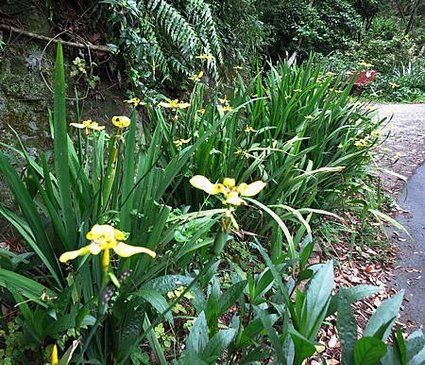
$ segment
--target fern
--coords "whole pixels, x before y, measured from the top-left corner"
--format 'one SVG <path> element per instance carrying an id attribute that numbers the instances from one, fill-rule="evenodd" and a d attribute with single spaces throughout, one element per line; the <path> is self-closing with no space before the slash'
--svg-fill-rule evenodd
<path id="1" fill-rule="evenodd" d="M 196 56 L 202 53 L 212 54 L 215 58 L 207 61 L 206 65 L 209 76 L 218 79 L 217 64 L 223 63 L 222 44 L 214 17 L 209 4 L 204 0 L 187 0 L 179 2 L 180 6 L 171 0 L 141 0 L 137 2 L 132 0 L 105 0 L 113 9 L 110 19 L 119 35 L 118 44 L 131 72 L 131 77 L 136 85 L 145 84 L 147 79 L 155 79 L 152 81 L 171 80 L 176 76 L 185 77 L 199 70 L 200 63 Z"/>
<path id="2" fill-rule="evenodd" d="M 198 25 L 198 32 L 202 35 L 201 39 L 202 39 L 204 45 L 205 53 L 214 54 L 219 63 L 223 63 L 222 45 L 217 30 L 216 22 L 215 22 L 209 5 L 203 0 L 189 0 L 187 6 L 187 13 L 190 14 L 190 17 L 193 24 Z"/>

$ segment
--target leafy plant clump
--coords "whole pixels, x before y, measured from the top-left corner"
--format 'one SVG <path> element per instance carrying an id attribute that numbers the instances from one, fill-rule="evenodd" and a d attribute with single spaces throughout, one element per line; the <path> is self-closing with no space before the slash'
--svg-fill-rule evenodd
<path id="1" fill-rule="evenodd" d="M 139 136 L 135 109 L 130 116 L 114 116 L 108 126 L 79 118 L 68 127 L 66 122 L 65 93 L 62 49 L 59 43 L 56 62 L 54 113 L 51 117 L 54 156 L 46 154 L 37 159 L 31 158 L 23 146 L 18 150 L 4 144 L 5 150 L 0 152 L 0 169 L 20 208 L 16 211 L 0 206 L 0 214 L 10 222 L 24 241 L 27 252 L 21 254 L 0 249 L 0 295 L 6 308 L 18 307 L 16 325 L 1 333 L 0 342 L 5 342 L 9 352 L 0 355 L 16 362 L 48 361 L 52 364 L 85 363 L 116 364 L 216 364 L 249 364 L 263 362 L 300 365 L 308 358 L 322 359 L 324 345 L 317 341 L 318 332 L 326 319 L 336 314 L 344 364 L 422 362 L 425 356 L 425 337 L 418 331 L 405 341 L 399 329 L 392 332 L 403 295 L 399 293 L 382 304 L 371 318 L 359 339 L 351 307 L 352 303 L 377 292 L 379 288 L 368 286 L 334 289 L 333 262 L 310 264 L 314 243 L 310 223 L 313 213 L 327 214 L 323 210 L 311 207 L 317 196 L 309 200 L 306 193 L 298 200 L 296 190 L 319 188 L 307 177 L 320 179 L 315 164 L 338 162 L 320 170 L 329 176 L 319 182 L 324 187 L 351 177 L 356 171 L 349 163 L 366 165 L 368 150 L 375 141 L 371 122 L 358 106 L 347 104 L 349 88 L 340 91 L 340 80 L 313 72 L 314 68 L 272 70 L 266 88 L 261 87 L 262 78 L 254 79 L 253 86 L 257 93 L 253 102 L 250 87 L 234 94 L 241 102 L 221 97 L 218 105 L 205 105 L 205 112 L 199 112 L 201 98 L 192 97 L 191 102 L 164 100 L 154 107 L 146 105 L 154 125 Z M 246 146 L 252 154 L 267 152 L 251 169 L 245 176 L 232 155 L 239 146 L 231 144 L 240 128 L 235 115 L 240 112 L 242 122 L 251 114 L 257 117 L 245 130 Z M 260 263 L 259 267 L 242 267 L 225 255 L 231 241 L 246 248 Z M 225 170 L 212 172 L 196 159 L 217 154 L 229 156 Z M 277 226 L 272 234 L 262 231 L 269 222 L 262 221 L 255 227 L 251 214 L 260 212 L 271 217 Z M 181 117 L 198 126 L 200 132 L 177 140 L 174 133 L 182 131 Z M 7 157 L 11 150 L 26 161 L 26 170 L 21 176 Z M 269 146 L 263 146 L 259 137 L 252 146 L 248 144 L 254 129 L 260 127 Z M 295 120 L 285 119 L 296 106 L 304 112 Z M 307 124 L 314 126 L 317 117 L 321 135 L 309 134 Z M 246 223 L 253 231 L 249 238 L 240 239 Z M 281 158 L 288 159 L 277 175 L 273 170 Z M 290 185 L 278 185 L 287 178 L 286 169 L 292 173 Z M 198 194 L 210 194 L 215 203 L 208 203 Z M 139 98 L 128 100 L 137 108 L 143 105 Z M 290 80 L 306 90 L 292 90 Z M 26 352 L 17 354 L 14 350 L 18 344 Z M 270 191 L 276 195 L 278 204 L 273 204 Z M 333 145 L 346 142 L 348 150 Z M 394 337 L 392 346 L 387 343 L 391 332 Z M 266 158 L 276 159 L 275 164 L 268 165 Z M 14 323 L 9 310 L 6 322 Z M 193 95 L 202 93 L 202 88 L 196 87 Z M 244 116 L 243 107 L 253 108 Z M 309 87 L 312 78 L 321 80 Z M 218 153 L 209 147 L 212 140 Z M 294 201 L 305 206 L 290 206 Z M 167 144 L 176 148 L 160 149 Z M 265 117 L 270 125 L 261 124 Z M 341 154 L 332 158 L 331 151 Z"/>

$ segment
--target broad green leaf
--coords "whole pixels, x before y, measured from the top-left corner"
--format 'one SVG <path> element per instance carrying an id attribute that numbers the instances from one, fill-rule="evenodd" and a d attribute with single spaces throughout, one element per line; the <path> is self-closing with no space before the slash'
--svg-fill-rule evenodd
<path id="1" fill-rule="evenodd" d="M 50 298 L 56 297 L 57 293 L 50 289 L 40 284 L 34 280 L 26 277 L 20 274 L 4 269 L 0 269 L 0 285 L 7 289 L 8 287 L 12 287 L 16 290 L 23 296 L 28 299 L 42 306 L 47 308 L 47 302 L 43 298 L 43 293 Z"/>
<path id="2" fill-rule="evenodd" d="M 400 327 L 398 326 L 395 333 L 394 338 L 394 348 L 399 356 L 401 365 L 406 365 L 407 363 L 407 353 L 406 342 L 403 336 L 403 333 Z"/>
<path id="3" fill-rule="evenodd" d="M 402 330 L 398 326 L 393 337 L 393 346 L 388 348 L 386 355 L 381 359 L 381 365 L 407 365 L 407 361 L 406 344 L 403 335 Z"/>
<path id="4" fill-rule="evenodd" d="M 151 280 L 141 286 L 141 290 L 150 289 L 154 289 L 158 291 L 162 295 L 163 295 L 170 291 L 175 290 L 181 287 L 186 287 L 195 279 L 189 276 L 177 275 L 164 275 Z M 201 310 L 205 307 L 205 299 L 203 294 L 199 286 L 195 283 L 189 291 L 194 295 L 193 303 L 196 309 Z"/>
<path id="5" fill-rule="evenodd" d="M 167 360 L 166 360 L 164 352 L 160 343 L 159 342 L 157 335 L 154 330 L 155 329 L 149 328 L 151 327 L 151 323 L 147 315 L 145 313 L 145 320 L 143 324 L 143 330 L 148 331 L 147 338 L 155 355 L 155 357 L 157 361 L 160 365 L 167 365 Z"/>
<path id="6" fill-rule="evenodd" d="M 137 346 L 140 337 L 143 333 L 143 329 L 150 328 L 146 324 L 145 317 L 146 309 L 143 305 L 136 308 L 135 309 L 132 302 L 130 302 L 126 309 L 125 313 L 125 317 L 119 326 L 120 333 L 118 333 L 119 337 L 117 339 L 117 358 L 118 362 L 124 362 L 129 357 L 135 346 Z M 146 332 L 143 334 L 151 334 Z"/>
<path id="7" fill-rule="evenodd" d="M 235 329 L 224 330 L 220 331 L 213 336 L 209 341 L 207 345 L 202 353 L 201 358 L 207 363 L 211 364 L 215 363 L 217 359 L 221 356 L 230 344 L 234 338 L 236 333 Z"/>
<path id="8" fill-rule="evenodd" d="M 315 273 L 308 286 L 300 315 L 300 321 L 298 330 L 302 335 L 311 340 L 314 339 L 326 315 L 330 301 L 334 283 L 333 262 L 331 261 L 321 266 Z"/>
<path id="9" fill-rule="evenodd" d="M 413 358 L 406 364 L 409 365 L 424 365 L 425 363 L 425 347 L 423 347 L 417 354 L 413 356 Z"/>
<path id="10" fill-rule="evenodd" d="M 158 312 L 158 313 L 162 313 L 166 311 L 169 305 L 168 304 L 165 298 L 157 291 L 153 289 L 143 289 L 145 290 L 140 290 L 136 292 L 134 292 L 134 294 L 141 297 L 151 304 Z M 172 313 L 170 311 L 166 313 L 164 317 L 169 323 L 174 324 Z"/>
<path id="11" fill-rule="evenodd" d="M 275 281 L 276 286 L 283 298 L 285 303 L 290 311 L 292 316 L 294 317 L 293 306 L 292 302 L 289 297 L 289 293 L 287 287 L 283 284 L 282 276 L 277 267 L 273 263 L 269 256 L 263 247 L 258 243 L 251 245 L 258 250 L 264 259 L 267 266 L 271 271 Z"/>
<path id="12" fill-rule="evenodd" d="M 190 333 L 187 339 L 186 348 L 187 353 L 193 353 L 201 355 L 205 349 L 208 343 L 208 331 L 206 318 L 204 312 L 202 311 L 194 323 Z"/>
<path id="13" fill-rule="evenodd" d="M 404 291 L 402 290 L 396 295 L 384 301 L 376 310 L 368 322 L 364 332 L 364 337 L 371 337 L 375 336 L 382 327 L 382 326 L 386 326 L 381 337 L 380 338 L 385 341 L 391 332 L 392 325 L 393 325 L 396 319 L 403 299 Z"/>
<path id="14" fill-rule="evenodd" d="M 251 320 L 243 331 L 240 337 L 239 341 L 237 345 L 240 346 L 247 346 L 249 343 L 254 342 L 256 336 L 264 331 L 264 327 L 260 318 L 256 318 Z M 279 316 L 275 314 L 269 314 L 264 316 L 263 320 L 270 324 L 270 326 L 273 326 L 275 322 L 279 319 Z"/>
<path id="15" fill-rule="evenodd" d="M 243 280 L 233 285 L 224 292 L 219 299 L 217 315 L 219 316 L 223 314 L 233 305 L 234 305 L 239 298 L 242 294 L 247 284 L 247 280 Z"/>
<path id="16" fill-rule="evenodd" d="M 270 341 L 273 347 L 275 355 L 282 365 L 291 365 L 286 362 L 285 355 L 283 351 L 283 347 L 277 332 L 273 327 L 274 322 L 272 318 L 268 314 L 266 311 L 256 307 L 254 307 L 254 310 L 261 321 L 263 326 L 267 332 Z"/>
<path id="17" fill-rule="evenodd" d="M 425 337 L 422 331 L 423 330 L 417 330 L 410 335 L 406 341 L 406 346 L 407 360 L 409 365 L 413 365 L 414 364 L 410 364 L 410 361 L 425 348 Z"/>
<path id="18" fill-rule="evenodd" d="M 356 344 L 354 350 L 354 365 L 375 365 L 379 364 L 379 360 L 384 356 L 387 350 L 387 345 L 380 340 L 373 337 L 362 337 Z"/>
<path id="19" fill-rule="evenodd" d="M 251 351 L 244 355 L 240 361 L 240 365 L 250 365 L 257 364 L 257 363 L 270 357 L 270 353 L 267 349 L 259 348 L 255 348 L 255 349 Z"/>
<path id="20" fill-rule="evenodd" d="M 305 359 L 313 355 L 316 351 L 315 343 L 308 339 L 300 333 L 294 328 L 290 328 L 289 330 L 292 340 L 294 344 L 295 354 L 294 365 L 301 365 Z"/>
<path id="21" fill-rule="evenodd" d="M 57 44 L 55 70 L 54 105 L 54 147 L 55 169 L 60 197 L 60 203 L 62 214 L 65 218 L 65 224 L 67 236 L 67 240 L 64 244 L 67 250 L 74 249 L 73 245 L 77 234 L 71 195 L 71 191 L 68 148 L 68 142 L 65 100 L 66 94 L 65 87 L 64 64 L 62 46 L 60 42 Z"/>
<path id="22" fill-rule="evenodd" d="M 337 327 L 341 345 L 341 363 L 348 365 L 353 365 L 354 357 L 354 349 L 357 339 L 357 326 L 351 306 L 351 300 L 349 290 L 345 288 L 341 288 L 338 294 L 337 309 Z"/>
<path id="23" fill-rule="evenodd" d="M 344 295 L 345 299 L 351 304 L 355 302 L 363 299 L 367 297 L 375 294 L 382 290 L 380 287 L 369 285 L 359 285 L 349 288 L 344 288 Z M 340 295 L 339 293 L 332 297 L 331 302 L 329 306 L 327 316 L 334 314 L 337 310 L 338 302 Z"/>

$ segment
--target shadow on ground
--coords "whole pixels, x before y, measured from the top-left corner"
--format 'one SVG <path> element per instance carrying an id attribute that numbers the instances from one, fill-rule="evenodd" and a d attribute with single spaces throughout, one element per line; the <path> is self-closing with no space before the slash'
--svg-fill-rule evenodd
<path id="1" fill-rule="evenodd" d="M 423 272 L 425 268 L 425 165 L 422 165 L 409 180 L 407 186 L 401 193 L 398 200 L 400 206 L 409 213 L 397 216 L 397 220 L 405 226 L 412 236 L 413 241 L 404 234 L 400 234 L 400 237 L 396 238 L 398 250 L 397 257 L 397 266 L 394 272 L 394 277 L 391 284 L 398 290 L 405 289 L 405 294 L 404 309 L 401 313 L 401 321 L 408 324 L 411 320 L 416 327 L 425 327 L 425 276 Z"/>

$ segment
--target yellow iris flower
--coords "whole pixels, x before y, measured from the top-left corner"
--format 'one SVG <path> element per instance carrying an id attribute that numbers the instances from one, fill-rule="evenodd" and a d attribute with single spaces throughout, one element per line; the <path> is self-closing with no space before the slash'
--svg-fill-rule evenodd
<path id="1" fill-rule="evenodd" d="M 229 112 L 233 110 L 233 108 L 229 105 L 218 105 L 217 107 L 219 111 L 225 112 Z"/>
<path id="2" fill-rule="evenodd" d="M 177 99 L 175 99 L 171 101 L 167 103 L 168 102 L 160 102 L 159 105 L 165 108 L 176 109 L 185 109 L 189 107 L 190 105 L 189 103 L 180 101 Z"/>
<path id="3" fill-rule="evenodd" d="M 200 81 L 202 78 L 204 74 L 204 73 L 205 72 L 201 71 L 196 75 L 194 75 L 188 78 L 191 80 L 194 81 Z"/>
<path id="4" fill-rule="evenodd" d="M 366 148 L 371 146 L 372 145 L 372 141 L 371 141 L 366 137 L 367 138 L 358 139 L 354 141 L 354 145 L 359 148 Z"/>
<path id="5" fill-rule="evenodd" d="M 257 181 L 250 184 L 242 183 L 236 186 L 235 179 L 229 178 L 225 178 L 222 183 L 215 184 L 211 183 L 209 179 L 201 175 L 196 175 L 191 178 L 190 184 L 196 188 L 204 191 L 209 194 L 214 195 L 221 193 L 225 198 L 224 203 L 238 206 L 245 203 L 238 195 L 242 196 L 251 197 L 256 195 L 267 185 L 262 181 Z"/>
<path id="6" fill-rule="evenodd" d="M 85 134 L 88 135 L 91 129 L 92 130 L 100 131 L 102 130 L 106 127 L 102 126 L 99 126 L 98 123 L 89 119 L 90 120 L 86 120 L 81 123 L 70 123 L 70 125 L 76 128 L 81 129 L 85 129 Z"/>
<path id="7" fill-rule="evenodd" d="M 247 127 L 246 125 L 245 132 L 248 133 L 254 132 L 256 131 L 253 127 L 248 125 Z"/>
<path id="8" fill-rule="evenodd" d="M 220 98 L 218 99 L 220 103 L 225 105 L 229 105 L 229 101 L 225 95 L 223 98 Z"/>
<path id="9" fill-rule="evenodd" d="M 113 117 L 112 118 L 112 122 L 117 128 L 121 129 L 129 127 L 131 121 L 129 120 L 131 119 L 125 116 L 115 116 Z"/>
<path id="10" fill-rule="evenodd" d="M 92 243 L 77 250 L 65 252 L 60 256 L 59 261 L 65 263 L 69 261 L 88 254 L 97 255 L 102 251 L 104 252 L 102 263 L 103 268 L 106 271 L 109 264 L 109 260 L 110 248 L 118 255 L 122 257 L 128 257 L 136 254 L 143 253 L 149 255 L 154 258 L 157 254 L 153 251 L 144 247 L 134 246 L 126 244 L 122 242 L 125 238 L 125 234 L 121 231 L 109 225 L 100 225 L 96 224 L 92 228 L 86 235 L 86 238 Z"/>
<path id="11" fill-rule="evenodd" d="M 214 56 L 210 54 L 203 53 L 195 57 L 196 58 L 202 60 L 200 61 L 210 60 L 214 60 Z"/>
<path id="12" fill-rule="evenodd" d="M 128 100 L 124 100 L 124 102 L 131 104 L 135 107 L 139 106 L 140 105 L 146 105 L 146 103 L 142 102 L 139 98 L 135 97 L 132 98 Z"/>
<path id="13" fill-rule="evenodd" d="M 191 140 L 191 138 L 187 138 L 189 139 L 179 139 L 172 142 L 177 146 L 175 147 L 180 147 L 184 145 L 184 144 L 188 144 Z"/>
<path id="14" fill-rule="evenodd" d="M 362 61 L 358 63 L 358 65 L 363 67 L 366 68 L 370 68 L 374 66 L 373 64 L 368 63 L 364 61 Z"/>
<path id="15" fill-rule="evenodd" d="M 392 89 L 399 88 L 400 86 L 400 85 L 394 82 L 389 82 L 389 84 Z"/>

